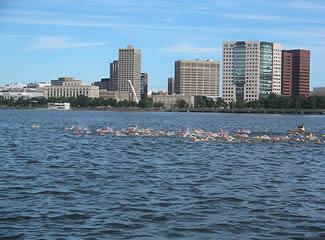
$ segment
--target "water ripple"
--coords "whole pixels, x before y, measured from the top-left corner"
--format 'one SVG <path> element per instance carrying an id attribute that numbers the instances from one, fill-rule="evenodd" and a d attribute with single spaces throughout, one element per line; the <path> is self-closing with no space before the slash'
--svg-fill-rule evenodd
<path id="1" fill-rule="evenodd" d="M 77 137 L 62 130 L 66 127 L 76 124 L 94 129 L 109 125 L 116 128 L 135 126 L 173 130 L 201 128 L 210 131 L 222 128 L 226 130 L 247 129 L 257 132 L 282 133 L 302 122 L 314 132 L 321 134 L 325 133 L 323 125 L 325 116 L 253 115 L 177 113 L 138 113 L 26 111 L 0 111 L 0 157 L 2 165 L 0 171 L 0 239 L 208 239 L 325 239 L 325 151 L 324 147 L 312 144 L 281 143 L 277 144 L 255 143 L 243 143 L 201 142 L 192 143 L 186 139 L 169 137 L 155 138 L 114 137 L 87 135 Z M 31 126 L 37 123 L 41 127 L 34 130 Z"/>

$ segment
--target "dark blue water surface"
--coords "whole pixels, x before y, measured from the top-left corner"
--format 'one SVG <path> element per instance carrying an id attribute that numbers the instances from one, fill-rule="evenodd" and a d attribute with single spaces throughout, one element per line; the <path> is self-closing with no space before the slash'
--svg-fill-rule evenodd
<path id="1" fill-rule="evenodd" d="M 0 112 L 0 237 L 4 239 L 325 239 L 325 145 L 305 143 L 269 143 L 265 142 L 249 143 L 195 142 L 177 137 L 125 137 L 99 136 L 94 134 L 77 136 L 63 130 L 75 124 L 93 129 L 109 126 L 116 128 L 135 126 L 169 130 L 201 129 L 215 131 L 221 128 L 226 130 L 249 129 L 253 132 L 281 134 L 303 122 L 307 128 L 318 134 L 325 133 L 325 116 L 261 115 L 184 113 L 166 113 L 67 111 L 26 111 L 6 110 Z M 32 124 L 38 124 L 41 128 L 32 128 Z"/>

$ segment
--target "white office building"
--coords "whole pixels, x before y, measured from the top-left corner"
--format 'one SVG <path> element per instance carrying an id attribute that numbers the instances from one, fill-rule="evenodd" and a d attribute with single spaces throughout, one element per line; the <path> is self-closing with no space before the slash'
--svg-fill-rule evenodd
<path id="1" fill-rule="evenodd" d="M 223 47 L 223 97 L 225 101 L 229 103 L 239 101 L 237 100 L 250 101 L 258 100 L 261 97 L 265 97 L 273 93 L 280 95 L 281 93 L 281 74 L 282 52 L 282 46 L 277 43 L 266 42 L 248 41 L 234 42 L 224 42 Z"/>

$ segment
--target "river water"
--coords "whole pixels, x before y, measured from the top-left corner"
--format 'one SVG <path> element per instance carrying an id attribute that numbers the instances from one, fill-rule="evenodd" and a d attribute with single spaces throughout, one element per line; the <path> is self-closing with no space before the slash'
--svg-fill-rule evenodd
<path id="1" fill-rule="evenodd" d="M 109 126 L 113 128 L 126 128 L 130 126 L 169 130 L 203 129 L 211 132 L 222 128 L 228 131 L 248 129 L 254 132 L 281 134 L 303 122 L 308 129 L 318 134 L 325 134 L 325 116 L 270 115 L 195 113 L 161 113 L 123 112 L 0 110 L 0 239 L 325 239 L 325 145 L 301 143 L 272 143 L 262 142 L 250 143 L 196 142 L 176 137 L 133 137 L 99 136 L 95 134 L 74 135 L 63 129 L 76 124 L 92 129 Z"/>

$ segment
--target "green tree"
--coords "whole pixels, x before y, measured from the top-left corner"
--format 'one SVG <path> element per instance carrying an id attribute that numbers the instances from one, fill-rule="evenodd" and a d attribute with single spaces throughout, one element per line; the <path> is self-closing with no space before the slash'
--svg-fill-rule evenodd
<path id="1" fill-rule="evenodd" d="M 139 107 L 142 108 L 152 108 L 153 106 L 153 100 L 151 98 L 147 98 L 145 99 L 141 99 L 139 103 Z"/>
<path id="2" fill-rule="evenodd" d="M 240 109 L 245 108 L 245 101 L 241 100 L 238 100 L 235 104 L 235 108 L 236 108 Z"/>
<path id="3" fill-rule="evenodd" d="M 293 101 L 291 97 L 285 96 L 280 96 L 278 99 L 278 108 L 281 109 L 288 109 L 292 107 L 293 103 Z"/>
<path id="4" fill-rule="evenodd" d="M 188 106 L 188 105 L 185 100 L 181 99 L 178 99 L 175 104 L 174 107 L 182 109 L 185 108 L 189 107 Z"/>
<path id="5" fill-rule="evenodd" d="M 153 106 L 156 108 L 160 108 L 164 107 L 164 104 L 161 102 L 155 102 L 157 103 L 153 103 Z"/>

